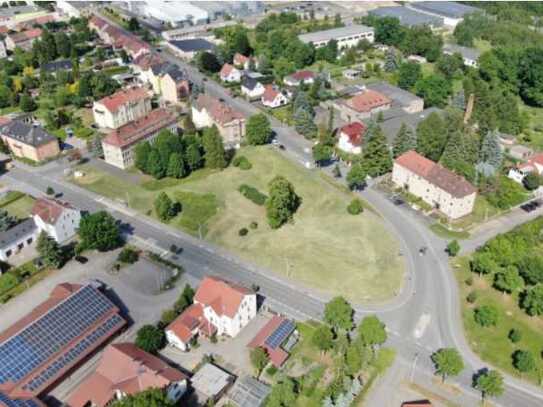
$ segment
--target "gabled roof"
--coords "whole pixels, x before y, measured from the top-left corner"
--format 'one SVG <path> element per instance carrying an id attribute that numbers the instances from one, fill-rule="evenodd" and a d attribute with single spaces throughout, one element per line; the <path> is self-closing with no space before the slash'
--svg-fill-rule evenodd
<path id="1" fill-rule="evenodd" d="M 409 6 L 420 10 L 436 14 L 442 16 L 454 18 L 460 18 L 467 14 L 470 14 L 481 10 L 474 7 L 451 1 L 421 1 L 419 2 L 410 2 Z"/>
<path id="2" fill-rule="evenodd" d="M 33 125 L 25 123 L 19 120 L 14 120 L 3 126 L 0 131 L 5 136 L 34 147 L 38 147 L 49 143 L 52 141 L 58 141 L 58 139 L 44 130 L 41 126 Z"/>
<path id="3" fill-rule="evenodd" d="M 210 51 L 214 50 L 215 46 L 214 44 L 204 39 L 198 38 L 193 38 L 195 39 L 175 40 L 169 41 L 173 46 L 184 52 Z"/>
<path id="4" fill-rule="evenodd" d="M 47 198 L 40 198 L 36 200 L 32 209 L 32 216 L 39 216 L 45 223 L 53 225 L 58 221 L 62 214 L 66 210 L 75 210 L 75 208 L 66 202 L 62 202 L 58 200 Z"/>
<path id="5" fill-rule="evenodd" d="M 242 79 L 241 87 L 242 86 L 249 90 L 253 90 L 257 87 L 259 83 L 256 79 L 246 76 L 245 75 Z"/>
<path id="6" fill-rule="evenodd" d="M 234 284 L 218 278 L 212 277 L 205 277 L 202 281 L 194 297 L 195 303 L 200 303 L 213 309 L 217 315 L 221 316 L 225 315 L 231 318 L 235 316 L 245 296 L 253 293 L 252 291 L 242 286 Z"/>
<path id="7" fill-rule="evenodd" d="M 23 42 L 37 38 L 41 36 L 42 32 L 42 30 L 38 28 L 37 28 L 29 30 L 10 35 L 8 35 L 15 44 Z"/>
<path id="8" fill-rule="evenodd" d="M 303 81 L 311 79 L 313 79 L 316 77 L 316 73 L 312 71 L 306 70 L 302 70 L 294 73 L 288 76 L 287 78 L 296 80 L 297 81 Z"/>
<path id="9" fill-rule="evenodd" d="M 170 366 L 160 359 L 142 350 L 132 343 L 117 343 L 107 347 L 102 356 L 95 372 L 82 383 L 78 387 L 68 400 L 68 404 L 72 407 L 84 407 L 90 402 L 97 407 L 104 407 L 114 398 L 117 390 L 129 395 L 135 394 L 153 388 L 165 388 L 172 383 L 178 382 L 187 378 L 184 374 Z"/>
<path id="10" fill-rule="evenodd" d="M 369 112 L 374 109 L 378 107 L 387 105 L 392 103 L 390 99 L 384 95 L 378 92 L 374 91 L 370 89 L 366 89 L 345 102 L 347 106 L 358 112 Z"/>
<path id="11" fill-rule="evenodd" d="M 175 320 L 170 323 L 166 329 L 168 331 L 172 331 L 179 339 L 185 343 L 189 343 L 198 330 L 203 328 L 211 333 L 215 330 L 215 327 L 210 324 L 204 316 L 203 308 L 202 304 L 192 304 L 179 315 Z"/>
<path id="12" fill-rule="evenodd" d="M 298 37 L 302 42 L 307 43 L 311 43 L 325 41 L 329 41 L 333 39 L 337 39 L 341 37 L 349 36 L 372 32 L 375 30 L 371 27 L 360 25 L 353 24 L 343 27 L 320 31 L 313 32 L 299 35 Z"/>
<path id="13" fill-rule="evenodd" d="M 232 72 L 237 71 L 237 70 L 233 65 L 226 63 L 225 63 L 221 69 L 220 73 L 220 77 L 225 77 L 229 76 Z"/>
<path id="14" fill-rule="evenodd" d="M 165 62 L 159 54 L 142 54 L 135 58 L 133 61 L 134 64 L 139 66 L 144 71 L 150 68 L 155 65 L 164 63 Z"/>
<path id="15" fill-rule="evenodd" d="M 340 128 L 340 133 L 346 134 L 349 139 L 349 142 L 354 146 L 359 146 L 362 144 L 363 136 L 366 130 L 366 126 L 360 122 L 352 122 Z"/>
<path id="16" fill-rule="evenodd" d="M 474 48 L 460 46 L 455 44 L 445 44 L 443 47 L 443 52 L 452 54 L 459 53 L 463 58 L 472 60 L 477 61 L 482 52 Z"/>
<path id="17" fill-rule="evenodd" d="M 273 102 L 281 93 L 271 85 L 266 85 L 265 90 L 262 96 L 262 100 L 266 102 Z"/>
<path id="18" fill-rule="evenodd" d="M 225 103 L 209 95 L 201 93 L 198 97 L 194 104 L 195 108 L 200 111 L 204 109 L 206 110 L 213 120 L 223 125 L 238 120 L 243 120 L 245 119 L 244 115 Z"/>
<path id="19" fill-rule="evenodd" d="M 250 58 L 251 57 L 247 57 L 239 53 L 235 53 L 233 60 L 233 62 L 235 65 L 239 65 L 243 66 L 245 63 L 249 62 Z"/>
<path id="20" fill-rule="evenodd" d="M 25 239 L 31 235 L 35 232 L 37 228 L 33 219 L 32 218 L 28 218 L 24 220 L 11 227 L 7 230 L 0 233 L 0 249 L 6 248 L 22 239 Z"/>
<path id="21" fill-rule="evenodd" d="M 123 105 L 139 101 L 143 99 L 150 98 L 149 94 L 147 90 L 141 87 L 134 87 L 132 88 L 120 90 L 115 93 L 100 100 L 96 102 L 101 104 L 107 109 L 111 112 L 115 112 Z"/>

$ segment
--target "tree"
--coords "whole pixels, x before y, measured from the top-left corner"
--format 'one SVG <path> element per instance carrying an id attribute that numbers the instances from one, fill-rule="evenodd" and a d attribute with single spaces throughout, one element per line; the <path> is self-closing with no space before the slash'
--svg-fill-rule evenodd
<path id="1" fill-rule="evenodd" d="M 296 398 L 296 391 L 295 382 L 291 378 L 287 377 L 281 381 L 273 386 L 268 398 L 266 406 L 269 407 L 289 407 L 295 404 Z"/>
<path id="2" fill-rule="evenodd" d="M 312 148 L 312 152 L 313 158 L 319 165 L 321 165 L 331 160 L 333 155 L 333 149 L 331 146 L 323 144 L 324 143 L 317 143 L 319 144 L 315 144 Z"/>
<path id="3" fill-rule="evenodd" d="M 198 68 L 203 71 L 211 73 L 215 73 L 220 71 L 221 65 L 216 56 L 212 53 L 207 51 L 199 54 L 196 59 Z"/>
<path id="4" fill-rule="evenodd" d="M 446 377 L 451 376 L 455 376 L 459 375 L 464 368 L 464 364 L 462 359 L 459 353 L 456 349 L 452 348 L 443 348 L 435 352 L 430 356 L 434 364 L 436 371 L 436 373 L 441 375 L 444 383 Z"/>
<path id="5" fill-rule="evenodd" d="M 508 336 L 509 340 L 513 343 L 518 343 L 522 338 L 522 333 L 520 330 L 516 329 L 511 329 L 508 334 Z"/>
<path id="6" fill-rule="evenodd" d="M 459 53 L 455 53 L 452 55 L 446 54 L 442 54 L 439 58 L 436 63 L 436 68 L 443 76 L 449 80 L 451 80 L 460 73 L 461 73 L 464 66 L 463 58 Z"/>
<path id="7" fill-rule="evenodd" d="M 191 113 L 188 113 L 184 119 L 183 126 L 183 128 L 184 134 L 191 135 L 191 134 L 195 134 L 197 130 L 193 121 Z"/>
<path id="8" fill-rule="evenodd" d="M 386 17 L 382 18 L 378 18 L 374 24 L 375 34 L 375 41 L 387 45 L 397 45 L 401 43 L 403 39 L 405 30 L 403 28 L 400 24 L 399 19 L 391 17 Z"/>
<path id="9" fill-rule="evenodd" d="M 347 212 L 352 215 L 357 215 L 363 212 L 364 208 L 363 209 L 363 204 L 361 200 L 357 198 L 354 198 L 347 207 Z"/>
<path id="10" fill-rule="evenodd" d="M 54 189 L 50 186 L 49 185 L 46 189 L 46 194 L 50 196 L 53 196 L 55 193 Z"/>
<path id="11" fill-rule="evenodd" d="M 527 104 L 540 107 L 543 106 L 543 74 L 539 68 L 543 63 L 543 50 L 539 48 L 526 48 L 520 62 L 519 72 L 520 86 L 520 95 Z"/>
<path id="12" fill-rule="evenodd" d="M 164 390 L 157 388 L 151 388 L 151 389 L 129 395 L 113 402 L 110 407 L 141 407 L 145 406 L 152 407 L 174 407 L 175 405 L 170 399 Z"/>
<path id="13" fill-rule="evenodd" d="M 252 349 L 250 353 L 250 357 L 251 363 L 255 369 L 256 373 L 256 378 L 258 378 L 265 367 L 268 363 L 269 358 L 267 353 L 265 349 L 261 347 L 257 347 Z"/>
<path id="14" fill-rule="evenodd" d="M 295 128 L 298 133 L 302 134 L 305 138 L 310 139 L 314 138 L 317 134 L 318 129 L 316 125 L 310 112 L 306 109 L 302 108 L 298 108 L 294 113 L 294 117 Z"/>
<path id="15" fill-rule="evenodd" d="M 406 152 L 415 149 L 417 145 L 417 138 L 415 133 L 403 123 L 402 124 L 394 140 L 393 145 L 393 153 L 394 159 Z"/>
<path id="16" fill-rule="evenodd" d="M 445 147 L 447 140 L 447 136 L 445 124 L 439 113 L 433 112 L 426 118 L 419 123 L 417 127 L 417 152 L 435 162 L 439 161 Z"/>
<path id="17" fill-rule="evenodd" d="M 503 380 L 503 376 L 499 372 L 494 370 L 490 370 L 483 373 L 478 376 L 475 381 L 475 388 L 481 392 L 482 397 L 483 401 L 487 396 L 494 397 L 498 397 L 503 393 L 504 389 Z"/>
<path id="18" fill-rule="evenodd" d="M 358 189 L 362 189 L 366 184 L 366 179 L 368 174 L 367 171 L 361 163 L 356 163 L 352 165 L 352 167 L 347 175 L 346 180 L 350 189 L 353 190 Z"/>
<path id="19" fill-rule="evenodd" d="M 322 352 L 325 352 L 329 350 L 333 347 L 333 333 L 327 325 L 322 324 L 317 327 L 313 333 L 311 338 L 312 344 Z"/>
<path id="20" fill-rule="evenodd" d="M 358 327 L 358 333 L 361 340 L 364 345 L 370 346 L 375 354 L 375 348 L 385 342 L 387 338 L 387 334 L 385 328 L 385 324 L 380 321 L 375 315 L 364 317 L 359 326 Z"/>
<path id="21" fill-rule="evenodd" d="M 200 145 L 197 143 L 192 143 L 186 146 L 184 159 L 188 167 L 193 171 L 202 167 L 203 160 L 202 155 L 200 151 Z"/>
<path id="22" fill-rule="evenodd" d="M 0 232 L 4 232 L 6 231 L 16 224 L 16 218 L 12 217 L 6 210 L 0 209 Z"/>
<path id="23" fill-rule="evenodd" d="M 137 332 L 135 343 L 139 348 L 143 350 L 152 354 L 156 354 L 163 347 L 165 343 L 165 336 L 163 331 L 152 325 L 143 325 Z"/>
<path id="24" fill-rule="evenodd" d="M 474 318 L 476 323 L 484 327 L 496 326 L 498 322 L 498 311 L 495 306 L 487 305 L 483 305 L 483 306 L 476 308 L 474 312 Z"/>
<path id="25" fill-rule="evenodd" d="M 141 171 L 146 172 L 147 170 L 149 157 L 152 150 L 150 143 L 147 141 L 137 144 L 135 148 L 135 167 Z"/>
<path id="26" fill-rule="evenodd" d="M 31 97 L 31 96 L 25 93 L 20 97 L 20 101 L 19 105 L 20 109 L 24 112 L 29 112 L 33 111 L 37 109 L 37 105 Z"/>
<path id="27" fill-rule="evenodd" d="M 38 238 L 36 247 L 39 254 L 41 258 L 45 265 L 56 268 L 60 268 L 63 263 L 63 253 L 61 248 L 57 242 L 50 236 L 46 232 L 42 231 Z"/>
<path id="28" fill-rule="evenodd" d="M 155 179 L 159 179 L 163 178 L 166 174 L 166 169 L 161 159 L 160 153 L 157 149 L 152 147 L 149 153 L 146 164 L 145 172 L 150 175 L 154 177 Z"/>
<path id="29" fill-rule="evenodd" d="M 177 152 L 171 153 L 168 161 L 168 165 L 166 173 L 167 176 L 173 178 L 182 178 L 187 175 L 185 167 L 185 163 L 184 163 L 182 154 Z"/>
<path id="30" fill-rule="evenodd" d="M 452 240 L 454 241 L 449 242 L 447 246 L 446 250 L 449 255 L 449 256 L 454 257 L 458 254 L 460 250 L 460 246 L 457 240 Z"/>
<path id="31" fill-rule="evenodd" d="M 293 185 L 282 176 L 276 176 L 269 184 L 269 197 L 266 202 L 266 209 L 268 222 L 273 229 L 277 229 L 285 223 L 290 220 L 298 208 L 301 202 L 300 198 L 295 192 Z"/>
<path id="32" fill-rule="evenodd" d="M 222 139 L 216 126 L 214 125 L 213 127 L 204 129 L 203 136 L 203 144 L 204 152 L 205 166 L 209 168 L 224 169 L 227 165 L 226 157 Z"/>
<path id="33" fill-rule="evenodd" d="M 246 139 L 249 145 L 261 145 L 269 143 L 272 135 L 272 131 L 270 123 L 266 115 L 261 113 L 250 116 L 246 124 Z"/>
<path id="34" fill-rule="evenodd" d="M 400 65 L 398 75 L 398 86 L 403 89 L 411 89 L 422 77 L 422 72 L 421 65 L 416 62 L 405 62 Z"/>
<path id="35" fill-rule="evenodd" d="M 523 258 L 518 264 L 519 271 L 521 275 L 527 284 L 534 285 L 539 283 L 543 283 L 543 258 L 539 256 L 532 256 L 528 255 Z"/>
<path id="36" fill-rule="evenodd" d="M 500 271 L 494 276 L 494 287 L 504 293 L 511 293 L 519 290 L 523 287 L 524 283 L 523 279 L 519 274 L 518 269 L 514 266 L 509 266 L 504 268 Z"/>
<path id="37" fill-rule="evenodd" d="M 530 172 L 524 177 L 522 181 L 524 186 L 527 190 L 532 191 L 536 190 L 541 184 L 542 183 L 541 178 L 536 172 Z"/>
<path id="38" fill-rule="evenodd" d="M 128 30 L 132 32 L 136 32 L 140 30 L 141 27 L 140 26 L 139 22 L 136 17 L 132 17 L 129 19 L 128 26 Z"/>
<path id="39" fill-rule="evenodd" d="M 392 162 L 391 153 L 387 143 L 387 141 L 380 127 L 377 126 L 376 130 L 367 143 L 364 149 L 362 166 L 363 165 L 366 169 L 369 176 L 374 177 L 380 176 L 392 170 Z"/>
<path id="40" fill-rule="evenodd" d="M 523 308 L 528 315 L 533 316 L 538 316 L 543 314 L 543 284 L 538 284 L 534 286 L 527 289 L 523 294 L 521 301 L 521 308 Z"/>
<path id="41" fill-rule="evenodd" d="M 385 53 L 385 63 L 384 68 L 385 72 L 393 72 L 397 70 L 399 66 L 399 58 L 394 49 L 393 48 L 389 48 Z"/>
<path id="42" fill-rule="evenodd" d="M 479 161 L 491 165 L 496 171 L 500 168 L 503 158 L 503 154 L 499 142 L 497 133 L 494 131 L 488 131 L 484 137 L 482 141 L 479 156 Z"/>
<path id="43" fill-rule="evenodd" d="M 513 361 L 513 365 L 516 369 L 522 373 L 526 373 L 535 370 L 536 366 L 535 359 L 533 355 L 530 351 L 520 350 L 516 350 L 512 356 Z"/>
<path id="44" fill-rule="evenodd" d="M 93 155 L 95 157 L 99 157 L 103 156 L 104 152 L 103 154 L 102 137 L 98 134 L 96 134 L 93 138 L 91 143 L 92 143 L 90 147 Z"/>
<path id="45" fill-rule="evenodd" d="M 431 74 L 429 76 L 419 79 L 415 85 L 415 93 L 424 99 L 425 106 L 429 107 L 434 106 L 442 108 L 445 107 L 448 97 L 452 92 L 452 88 L 451 81 L 438 74 Z"/>
<path id="46" fill-rule="evenodd" d="M 170 220 L 178 214 L 179 210 L 179 204 L 174 203 L 165 192 L 161 192 L 155 200 L 154 204 L 155 210 L 159 219 L 164 222 Z"/>
<path id="47" fill-rule="evenodd" d="M 341 330 L 346 331 L 350 331 L 353 326 L 353 319 L 354 311 L 350 304 L 342 297 L 338 296 L 329 301 L 325 306 L 324 315 L 324 321 L 333 327 L 336 333 Z"/>
<path id="48" fill-rule="evenodd" d="M 78 232 L 82 242 L 82 246 L 88 249 L 93 249 L 101 251 L 111 250 L 121 245 L 122 241 L 120 230 L 114 218 L 108 213 L 104 211 L 101 211 L 85 216 L 81 219 Z"/>

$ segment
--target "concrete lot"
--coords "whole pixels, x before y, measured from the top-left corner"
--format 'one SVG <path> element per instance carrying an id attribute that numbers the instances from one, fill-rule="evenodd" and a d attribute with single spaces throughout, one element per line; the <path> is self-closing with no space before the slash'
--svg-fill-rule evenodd
<path id="1" fill-rule="evenodd" d="M 145 258 L 140 258 L 140 261 L 122 268 L 118 273 L 118 277 L 124 281 L 129 286 L 136 291 L 140 292 L 141 294 L 154 296 L 160 294 L 161 288 L 168 279 L 172 277 L 173 273 L 169 268 L 156 264 Z"/>

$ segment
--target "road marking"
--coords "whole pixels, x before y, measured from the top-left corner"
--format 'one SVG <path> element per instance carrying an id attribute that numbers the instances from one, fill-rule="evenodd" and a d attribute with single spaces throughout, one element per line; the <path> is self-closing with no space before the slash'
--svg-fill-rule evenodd
<path id="1" fill-rule="evenodd" d="M 423 336 L 431 320 L 431 315 L 427 313 L 423 313 L 425 314 L 422 314 L 417 323 L 413 333 L 414 338 L 419 339 Z"/>

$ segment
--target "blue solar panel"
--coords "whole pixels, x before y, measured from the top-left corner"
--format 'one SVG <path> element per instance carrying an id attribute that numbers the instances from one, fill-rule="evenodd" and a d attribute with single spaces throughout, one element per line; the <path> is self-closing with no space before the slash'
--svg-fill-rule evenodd
<path id="1" fill-rule="evenodd" d="M 68 344 L 81 335 L 115 306 L 110 301 L 90 286 L 84 286 L 79 290 L 38 319 L 0 345 L 0 383 L 4 383 L 9 380 L 15 383 L 19 382 L 56 353 L 65 348 Z M 56 369 L 57 371 L 74 359 L 64 360 L 64 364 Z"/>
<path id="2" fill-rule="evenodd" d="M 271 348 L 274 349 L 280 346 L 285 340 L 295 329 L 295 325 L 293 321 L 289 320 L 283 320 L 280 324 L 268 337 L 265 341 L 265 344 Z"/>
<path id="3" fill-rule="evenodd" d="M 7 407 L 38 407 L 38 405 L 34 400 L 30 399 L 26 400 L 22 399 L 13 399 L 2 393 L 0 393 L 0 403 L 2 403 Z"/>

